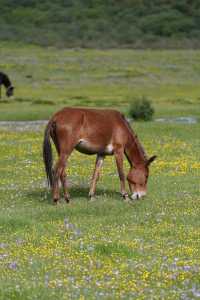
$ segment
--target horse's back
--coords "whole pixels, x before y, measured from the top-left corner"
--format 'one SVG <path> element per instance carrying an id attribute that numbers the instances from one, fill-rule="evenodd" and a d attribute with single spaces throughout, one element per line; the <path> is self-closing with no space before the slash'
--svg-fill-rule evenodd
<path id="1" fill-rule="evenodd" d="M 82 141 L 86 141 L 91 145 L 96 145 L 96 149 L 104 148 L 112 144 L 121 144 L 125 143 L 127 138 L 126 134 L 127 132 L 125 124 L 123 115 L 119 112 L 115 110 L 103 109 L 96 109 L 78 108 L 68 107 L 61 110 L 54 115 L 51 121 L 53 121 L 56 125 L 56 130 L 60 133 L 60 137 L 64 137 L 72 139 L 74 143 Z"/>
<path id="2" fill-rule="evenodd" d="M 63 125 L 70 124 L 76 127 L 76 125 L 80 123 L 81 120 L 82 122 L 82 126 L 85 127 L 92 128 L 90 127 L 97 128 L 104 128 L 107 130 L 111 129 L 116 126 L 120 123 L 123 122 L 121 113 L 116 110 L 106 109 L 98 109 L 66 107 L 59 111 L 54 115 L 52 119 L 58 123 Z"/>

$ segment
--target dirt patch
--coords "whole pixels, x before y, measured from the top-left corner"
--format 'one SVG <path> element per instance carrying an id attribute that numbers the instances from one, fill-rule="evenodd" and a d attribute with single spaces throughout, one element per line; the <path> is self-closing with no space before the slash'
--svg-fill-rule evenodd
<path id="1" fill-rule="evenodd" d="M 38 131 L 43 130 L 48 121 L 46 120 L 39 120 L 37 121 L 0 121 L 0 129 L 4 129 L 14 131 Z"/>

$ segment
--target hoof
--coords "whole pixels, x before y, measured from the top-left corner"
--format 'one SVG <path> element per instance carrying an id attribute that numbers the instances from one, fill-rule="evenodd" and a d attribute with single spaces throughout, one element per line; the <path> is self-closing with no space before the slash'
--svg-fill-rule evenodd
<path id="1" fill-rule="evenodd" d="M 89 197 L 88 201 L 90 202 L 94 202 L 96 199 L 94 195 L 89 195 Z"/>
<path id="2" fill-rule="evenodd" d="M 67 204 L 71 203 L 70 202 L 70 198 L 65 198 L 66 205 Z"/>
<path id="3" fill-rule="evenodd" d="M 55 205 L 56 207 L 57 203 L 58 205 L 59 199 L 54 199 L 53 201 L 53 205 Z"/>
<path id="4" fill-rule="evenodd" d="M 124 202 L 128 202 L 126 203 L 130 202 L 130 200 L 128 194 L 127 193 L 122 195 Z"/>

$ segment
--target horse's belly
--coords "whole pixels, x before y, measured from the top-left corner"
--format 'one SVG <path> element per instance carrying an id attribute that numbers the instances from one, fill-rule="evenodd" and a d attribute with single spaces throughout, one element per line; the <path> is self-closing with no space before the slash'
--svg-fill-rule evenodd
<path id="1" fill-rule="evenodd" d="M 89 145 L 89 143 L 81 141 L 82 142 L 80 142 L 76 145 L 75 149 L 82 153 L 87 154 L 94 154 L 98 153 L 98 149 L 96 147 Z"/>
<path id="2" fill-rule="evenodd" d="M 108 155 L 112 155 L 113 153 L 113 148 L 111 144 L 107 145 L 108 146 L 103 146 L 95 145 L 87 141 L 83 140 L 82 140 L 76 145 L 75 149 L 82 153 L 87 154 L 95 154 Z"/>

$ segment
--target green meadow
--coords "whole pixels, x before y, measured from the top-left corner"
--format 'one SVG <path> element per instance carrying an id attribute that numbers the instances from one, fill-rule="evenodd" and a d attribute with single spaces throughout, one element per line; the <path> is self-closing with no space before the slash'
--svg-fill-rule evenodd
<path id="1" fill-rule="evenodd" d="M 42 158 L 43 125 L 39 130 L 14 126 L 10 128 L 0 126 L 0 300 L 57 299 L 137 299 L 154 300 L 199 299 L 200 295 L 200 163 L 199 156 L 200 142 L 199 138 L 200 124 L 184 124 L 157 122 L 131 122 L 148 155 L 157 154 L 158 158 L 151 166 L 148 188 L 148 195 L 142 200 L 124 203 L 119 192 L 119 181 L 113 157 L 106 158 L 97 187 L 96 201 L 89 203 L 87 194 L 95 160 L 95 156 L 87 156 L 74 151 L 69 161 L 68 172 L 72 202 L 67 205 L 62 198 L 59 205 L 53 207 L 50 192 L 47 187 Z M 16 88 L 13 100 L 3 97 L 0 103 L 0 120 L 35 120 L 48 119 L 53 112 L 64 106 L 113 107 L 127 114 L 130 102 L 135 98 L 145 96 L 151 100 L 155 110 L 155 118 L 190 116 L 199 119 L 200 113 L 200 51 L 181 51 L 92 50 L 82 49 L 62 50 L 1 43 L 0 48 L 0 69 L 10 76 Z M 129 167 L 127 161 L 125 166 L 127 173 Z"/>
<path id="2" fill-rule="evenodd" d="M 61 50 L 53 48 L 42 48 L 34 46 L 27 46 L 8 43 L 0 43 L 0 69 L 9 74 L 15 87 L 15 99 L 3 99 L 0 103 L 1 114 L 0 120 L 24 120 L 47 119 L 51 113 L 60 108 L 67 105 L 80 106 L 115 107 L 126 113 L 130 102 L 135 98 L 145 96 L 149 98 L 156 107 L 156 117 L 165 116 L 184 116 L 199 115 L 200 99 L 200 51 L 190 50 L 178 50 L 174 51 L 158 50 L 95 50 L 81 49 Z"/>

